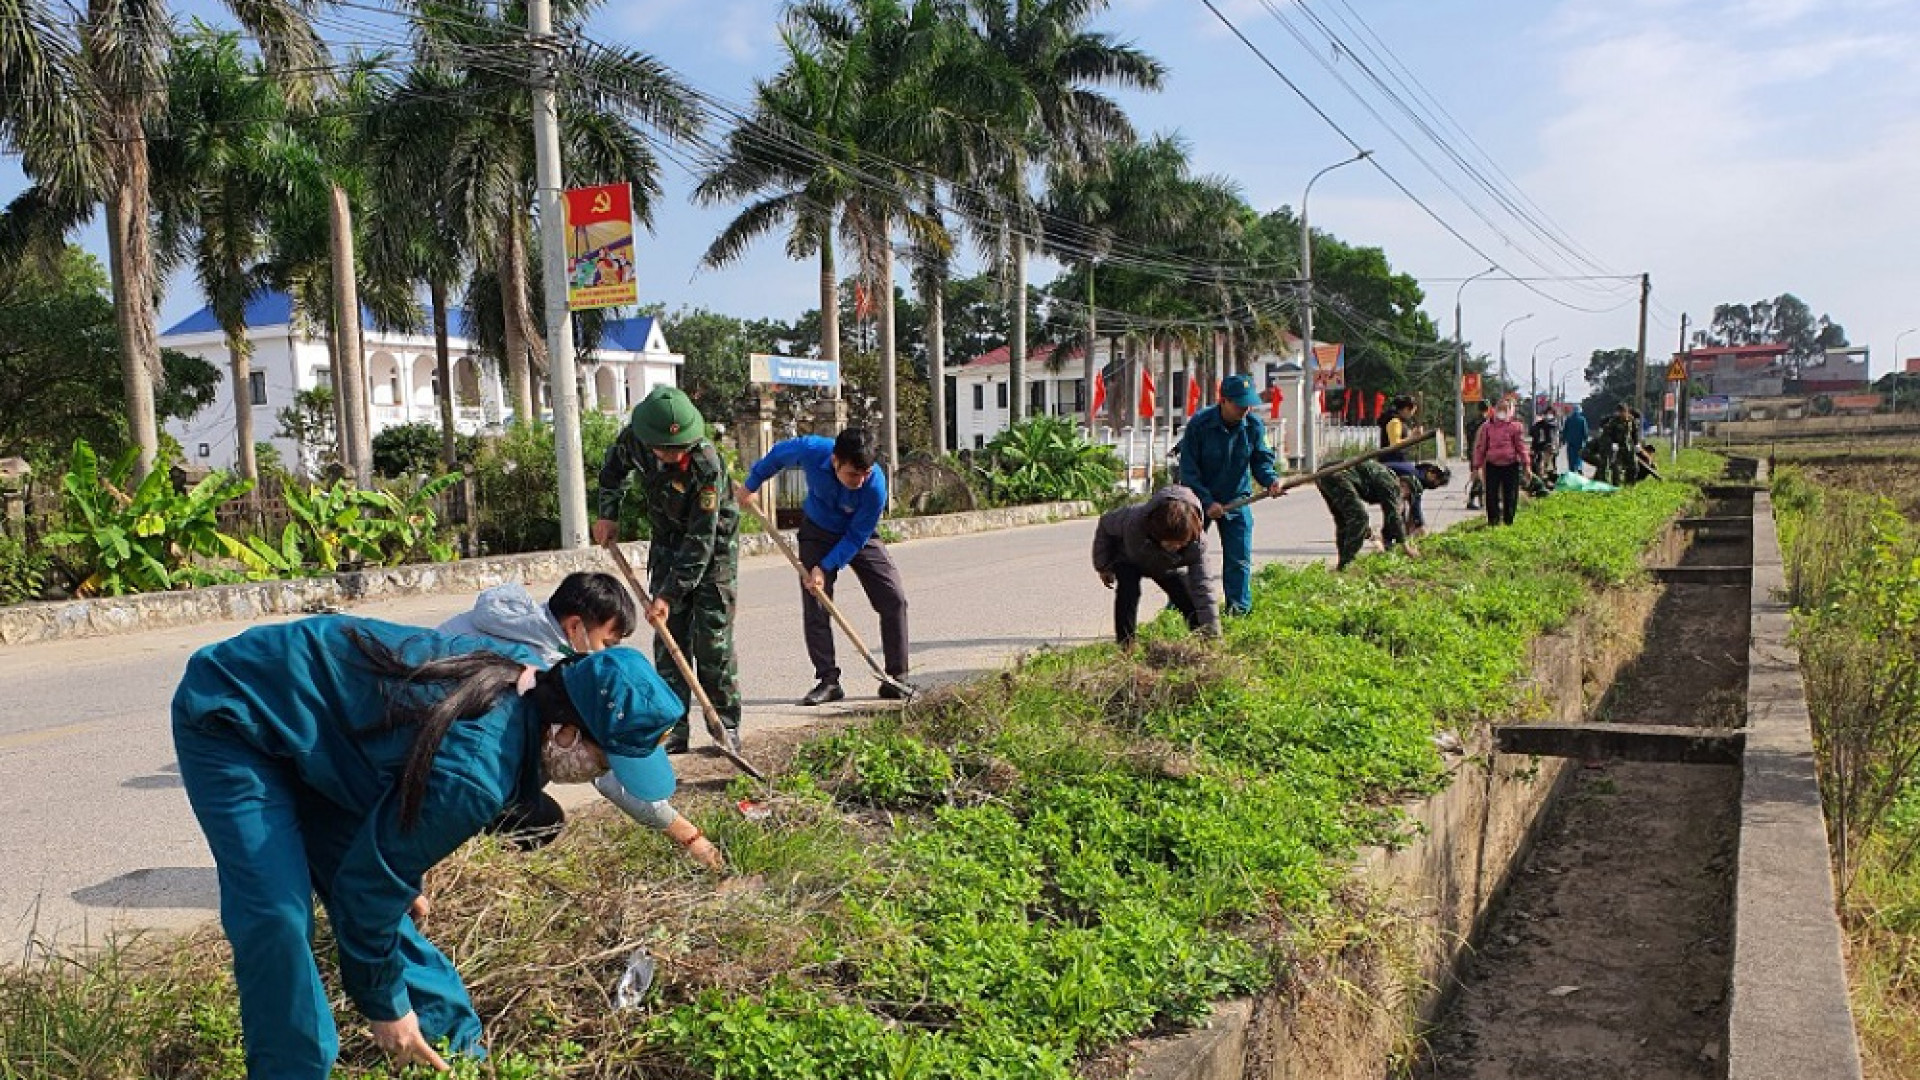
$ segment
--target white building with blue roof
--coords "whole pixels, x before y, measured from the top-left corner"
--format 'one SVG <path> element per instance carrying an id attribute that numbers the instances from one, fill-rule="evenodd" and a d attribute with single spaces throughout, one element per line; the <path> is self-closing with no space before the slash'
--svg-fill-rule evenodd
<path id="1" fill-rule="evenodd" d="M 299 447 L 279 435 L 278 412 L 292 405 L 298 392 L 333 384 L 333 360 L 327 339 L 320 329 L 298 319 L 289 295 L 270 291 L 250 300 L 245 313 L 252 350 L 250 399 L 256 440 L 272 443 L 289 464 L 299 459 Z M 676 385 L 684 357 L 669 351 L 657 318 L 638 317 L 606 321 L 599 349 L 580 357 L 582 407 L 623 414 L 657 385 Z M 371 433 L 413 422 L 440 422 L 436 354 L 432 335 L 380 331 L 363 315 L 362 351 L 367 372 Z M 509 410 L 498 364 L 472 350 L 457 309 L 448 313 L 456 428 L 469 435 L 502 425 Z M 167 431 L 183 445 L 189 464 L 231 469 L 237 458 L 233 387 L 226 384 L 208 407 L 189 419 L 169 421 Z M 210 308 L 203 308 L 162 333 L 161 346 L 199 357 L 224 372 L 231 371 L 226 339 Z M 549 393 L 544 377 L 535 378 L 540 409 L 547 409 Z"/>

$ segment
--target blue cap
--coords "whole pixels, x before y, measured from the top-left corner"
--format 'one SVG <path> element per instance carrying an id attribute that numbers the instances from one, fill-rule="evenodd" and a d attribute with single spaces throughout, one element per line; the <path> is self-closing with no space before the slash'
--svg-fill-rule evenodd
<path id="1" fill-rule="evenodd" d="M 1227 377 L 1220 385 L 1221 400 L 1246 408 L 1258 407 L 1261 403 L 1261 399 L 1249 376 L 1237 374 Z"/>
<path id="2" fill-rule="evenodd" d="M 623 787 L 638 798 L 651 801 L 668 798 L 677 787 L 677 778 L 661 746 L 662 738 L 685 714 L 685 706 L 666 685 L 650 662 L 635 649 L 616 647 L 588 655 L 561 667 L 562 682 L 589 736 L 606 754 L 612 771 Z"/>

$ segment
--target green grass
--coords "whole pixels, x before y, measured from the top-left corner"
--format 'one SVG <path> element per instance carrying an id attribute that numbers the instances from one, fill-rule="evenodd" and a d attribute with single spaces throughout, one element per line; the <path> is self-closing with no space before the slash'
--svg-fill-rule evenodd
<path id="1" fill-rule="evenodd" d="M 1398 803 L 1444 783 L 1435 734 L 1524 710 L 1529 642 L 1575 616 L 1595 590 L 1634 579 L 1646 548 L 1717 470 L 1716 460 L 1696 454 L 1671 471 L 1686 478 L 1603 496 L 1563 494 L 1527 506 L 1511 529 L 1468 525 L 1425 541 L 1423 557 L 1369 556 L 1346 573 L 1267 566 L 1256 576 L 1256 607 L 1216 645 L 1189 639 L 1172 617 L 1149 624 L 1135 653 L 1101 645 L 1056 653 L 805 746 L 769 794 L 741 781 L 727 797 L 693 796 L 684 807 L 726 849 L 735 877 L 716 890 L 654 837 L 591 814 L 545 852 L 522 857 L 476 842 L 435 872 L 433 936 L 456 957 L 488 1025 L 496 1058 L 487 1075 L 597 1077 L 688 1074 L 733 1078 L 1068 1077 L 1075 1062 L 1140 1033 L 1173 1031 L 1203 1020 L 1215 1000 L 1272 986 L 1311 963 L 1302 950 L 1346 948 L 1369 933 L 1304 929 L 1340 921 L 1355 853 L 1406 834 Z M 8 1017 L 40 1015 L 72 999 L 127 1019 L 108 1064 L 84 1072 L 12 1050 L 29 1020 L 0 1020 L 0 1075 L 231 1077 L 232 1032 L 183 1027 L 173 1006 L 185 989 L 164 974 L 185 963 L 214 1014 L 232 1007 L 218 952 L 202 945 L 124 965 L 101 987 L 42 972 L 7 987 Z M 637 948 L 660 966 L 655 996 L 640 1010 L 612 1013 L 607 992 Z M 352 1022 L 342 1076 L 384 1076 Z M 772 814 L 748 821 L 731 801 L 752 795 Z M 160 1002 L 142 1013 L 129 994 Z"/>

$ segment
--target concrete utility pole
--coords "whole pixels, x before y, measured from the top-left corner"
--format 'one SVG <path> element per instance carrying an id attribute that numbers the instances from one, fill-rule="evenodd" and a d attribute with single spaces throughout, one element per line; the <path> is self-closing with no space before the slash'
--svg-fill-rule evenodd
<path id="1" fill-rule="evenodd" d="M 1684 420 L 1685 393 L 1686 381 L 1682 381 L 1673 387 L 1675 398 L 1672 439 L 1673 452 L 1677 454 L 1686 444 L 1686 436 Z M 1682 364 L 1683 372 L 1690 376 L 1686 360 L 1689 316 L 1683 312 L 1680 326 L 1679 349 L 1676 356 Z"/>
<path id="2" fill-rule="evenodd" d="M 1641 293 L 1639 311 L 1637 357 L 1637 378 L 1634 397 L 1635 407 L 1639 409 L 1643 418 L 1647 413 L 1645 398 L 1647 378 L 1647 332 L 1650 291 L 1650 275 L 1644 272 L 1641 276 Z"/>
<path id="3" fill-rule="evenodd" d="M 1537 357 L 1540 347 L 1551 342 L 1558 340 L 1558 336 L 1554 335 L 1539 341 L 1533 348 L 1530 355 L 1529 395 L 1528 404 L 1528 413 L 1529 421 L 1538 418 Z"/>
<path id="4" fill-rule="evenodd" d="M 1351 157 L 1321 169 L 1310 178 L 1303 192 L 1300 208 L 1302 303 L 1302 363 L 1307 397 L 1306 418 L 1300 441 L 1303 471 L 1311 472 L 1317 468 L 1317 433 L 1318 421 L 1317 394 L 1313 388 L 1316 360 L 1313 354 L 1312 306 L 1312 260 L 1308 202 L 1313 184 L 1326 173 L 1368 158 L 1371 150 L 1362 150 Z"/>
<path id="5" fill-rule="evenodd" d="M 1455 423 L 1454 427 L 1455 445 L 1465 455 L 1470 456 L 1471 449 L 1465 446 L 1464 356 L 1464 345 L 1462 325 L 1462 296 L 1466 285 L 1479 278 L 1495 272 L 1497 267 L 1491 266 L 1485 270 L 1464 280 L 1456 291 L 1455 318 L 1455 329 L 1456 347 L 1455 354 L 1454 415 Z M 1482 394 L 1484 400 L 1484 388 Z"/>
<path id="6" fill-rule="evenodd" d="M 1535 313 L 1529 313 L 1509 320 L 1503 325 L 1499 340 L 1499 378 L 1503 385 L 1511 385 L 1508 374 L 1508 369 L 1506 359 L 1506 336 L 1508 329 L 1520 322 L 1525 321 L 1533 317 Z"/>
<path id="7" fill-rule="evenodd" d="M 571 317 L 567 301 L 566 245 L 556 88 L 559 48 L 552 32 L 551 0 L 530 0 L 528 14 L 530 35 L 540 58 L 532 75 L 534 95 L 532 119 L 536 154 L 536 181 L 543 246 L 544 280 L 555 451 L 557 456 L 562 549 L 585 547 L 589 528 Z"/>

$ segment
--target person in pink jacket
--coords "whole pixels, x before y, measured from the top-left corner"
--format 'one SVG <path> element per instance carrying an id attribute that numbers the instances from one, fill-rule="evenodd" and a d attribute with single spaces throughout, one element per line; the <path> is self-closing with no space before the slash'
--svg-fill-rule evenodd
<path id="1" fill-rule="evenodd" d="M 1482 482 L 1488 523 L 1493 526 L 1511 524 L 1515 512 L 1521 477 L 1531 464 L 1525 431 L 1516 418 L 1513 404 L 1509 401 L 1502 403 L 1477 433 L 1472 450 L 1473 475 Z"/>

